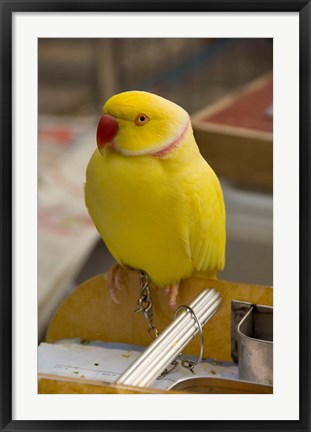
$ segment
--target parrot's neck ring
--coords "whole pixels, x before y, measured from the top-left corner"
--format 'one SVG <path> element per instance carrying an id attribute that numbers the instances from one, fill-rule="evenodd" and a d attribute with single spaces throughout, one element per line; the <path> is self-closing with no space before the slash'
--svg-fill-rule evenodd
<path id="1" fill-rule="evenodd" d="M 180 144 L 190 126 L 190 118 L 188 117 L 186 124 L 179 135 L 173 141 L 163 144 L 155 149 L 133 151 L 122 149 L 118 146 L 114 138 L 111 143 L 111 147 L 117 152 L 125 156 L 152 156 L 157 158 L 161 158 L 169 153 Z"/>
<path id="2" fill-rule="evenodd" d="M 180 144 L 180 143 L 184 137 L 190 125 L 190 119 L 188 119 L 186 124 L 181 133 L 177 138 L 168 144 L 164 146 L 165 147 L 161 149 L 156 151 L 157 152 L 149 153 L 154 157 L 161 158 L 168 154 L 169 153 Z"/>

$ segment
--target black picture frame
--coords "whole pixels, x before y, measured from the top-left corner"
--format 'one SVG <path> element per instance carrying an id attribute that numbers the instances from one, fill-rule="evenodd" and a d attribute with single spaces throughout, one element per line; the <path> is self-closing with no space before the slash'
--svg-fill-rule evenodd
<path id="1" fill-rule="evenodd" d="M 1 431 L 29 430 L 28 431 L 42 430 L 46 431 L 83 430 L 91 431 L 100 430 L 206 430 L 212 431 L 243 430 L 265 431 L 280 430 L 310 431 L 310 425 L 310 312 L 311 308 L 310 297 L 310 123 L 310 33 L 311 9 L 309 1 L 291 0 L 243 0 L 185 1 L 181 0 L 157 1 L 130 0 L 52 1 L 37 0 L 29 1 L 0 0 L 1 14 L 1 121 L 0 125 L 1 137 L 0 155 L 1 167 L 1 287 L 0 293 L 1 325 Z M 300 306 L 299 324 L 300 328 L 299 341 L 300 345 L 299 376 L 300 413 L 297 421 L 159 421 L 18 421 L 12 420 L 12 200 L 12 17 L 14 12 L 76 12 L 110 11 L 117 12 L 139 11 L 148 12 L 204 12 L 299 12 L 300 96 L 299 168 L 300 228 L 299 226 L 300 278 L 299 302 Z"/>

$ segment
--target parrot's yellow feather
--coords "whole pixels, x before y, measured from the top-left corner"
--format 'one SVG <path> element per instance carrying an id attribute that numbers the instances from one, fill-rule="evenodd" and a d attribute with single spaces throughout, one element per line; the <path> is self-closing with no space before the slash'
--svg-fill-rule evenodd
<path id="1" fill-rule="evenodd" d="M 175 283 L 197 271 L 202 272 L 214 272 L 223 269 L 225 261 L 225 208 L 221 189 L 217 176 L 201 155 L 195 142 L 188 114 L 181 107 L 156 95 L 144 92 L 132 91 L 113 96 L 104 106 L 104 112 L 115 117 L 118 121 L 119 127 L 116 138 L 117 150 L 112 146 L 106 146 L 103 155 L 96 149 L 87 167 L 85 190 L 85 200 L 90 214 L 108 248 L 118 263 L 147 272 L 154 283 L 160 286 L 165 286 Z M 146 115 L 151 119 L 145 126 L 136 126 L 135 119 L 140 112 Z"/>

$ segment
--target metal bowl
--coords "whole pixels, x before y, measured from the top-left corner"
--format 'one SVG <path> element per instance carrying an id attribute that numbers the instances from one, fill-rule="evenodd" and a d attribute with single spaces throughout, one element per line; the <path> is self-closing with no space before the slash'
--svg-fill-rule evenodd
<path id="1" fill-rule="evenodd" d="M 179 391 L 188 393 L 211 394 L 269 394 L 273 393 L 273 386 L 265 385 L 246 381 L 226 379 L 222 378 L 204 377 L 194 377 L 180 380 L 172 385 L 169 390 Z"/>

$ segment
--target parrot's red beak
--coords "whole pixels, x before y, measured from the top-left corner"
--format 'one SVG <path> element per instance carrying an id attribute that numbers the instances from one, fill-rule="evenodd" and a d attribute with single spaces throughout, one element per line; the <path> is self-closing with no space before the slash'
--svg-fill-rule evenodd
<path id="1" fill-rule="evenodd" d="M 100 152 L 102 155 L 105 145 L 110 142 L 111 142 L 116 135 L 118 130 L 118 123 L 116 119 L 112 116 L 104 113 L 100 119 L 97 129 L 97 133 L 96 137 L 97 141 L 97 145 Z"/>

